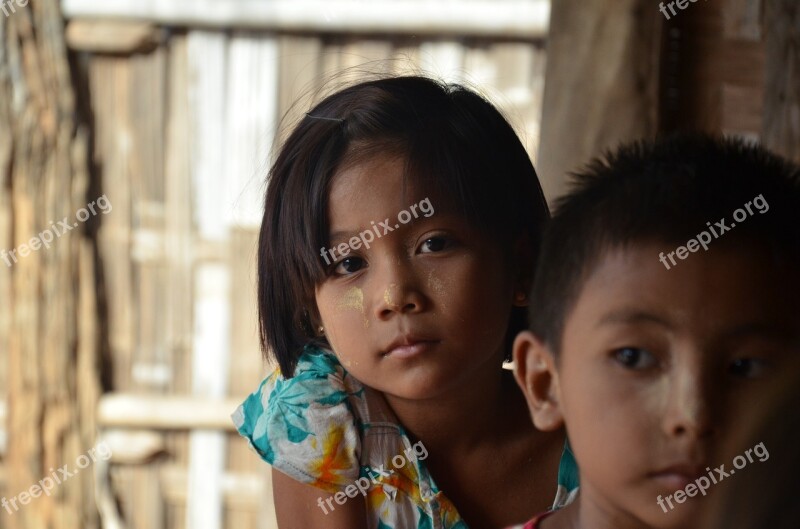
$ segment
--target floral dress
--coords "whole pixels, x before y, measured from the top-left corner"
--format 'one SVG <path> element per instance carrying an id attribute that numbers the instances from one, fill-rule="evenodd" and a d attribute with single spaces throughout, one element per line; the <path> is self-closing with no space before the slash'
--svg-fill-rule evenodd
<path id="1" fill-rule="evenodd" d="M 347 372 L 331 352 L 308 345 L 299 359 L 294 378 L 286 379 L 277 371 L 268 376 L 231 416 L 237 429 L 259 456 L 276 469 L 299 481 L 321 489 L 317 504 L 325 515 L 356 496 L 364 496 L 368 510 L 369 529 L 468 529 L 454 506 L 436 485 L 425 464 L 428 454 L 422 442 L 413 443 L 397 420 L 380 393 L 362 384 Z M 559 481 L 554 507 L 561 507 L 573 498 L 578 486 L 576 464 L 568 448 L 564 452 L 559 470 Z"/>

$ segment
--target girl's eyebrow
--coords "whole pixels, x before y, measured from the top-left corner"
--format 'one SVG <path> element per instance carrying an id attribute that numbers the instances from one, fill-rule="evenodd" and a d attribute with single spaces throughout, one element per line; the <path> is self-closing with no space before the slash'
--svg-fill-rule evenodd
<path id="1" fill-rule="evenodd" d="M 380 221 L 372 221 L 375 223 L 360 229 L 340 229 L 330 233 L 329 238 L 330 244 L 333 246 L 340 242 L 347 242 L 353 237 L 358 238 L 362 233 L 371 231 L 373 235 L 380 234 L 374 237 L 376 240 L 384 236 L 389 234 L 396 229 L 417 224 L 421 224 L 427 221 L 434 221 L 434 216 L 426 217 L 420 216 L 403 225 L 397 226 L 397 222 L 392 223 L 392 218 L 390 217 Z M 464 219 L 461 216 L 448 213 L 443 213 L 435 215 L 435 222 L 444 225 L 453 224 Z M 390 227 L 390 232 L 386 233 L 386 226 Z"/>
<path id="2" fill-rule="evenodd" d="M 357 237 L 360 232 L 357 230 L 338 230 L 338 231 L 331 233 L 329 237 L 331 243 L 338 240 L 347 241 L 354 236 Z"/>

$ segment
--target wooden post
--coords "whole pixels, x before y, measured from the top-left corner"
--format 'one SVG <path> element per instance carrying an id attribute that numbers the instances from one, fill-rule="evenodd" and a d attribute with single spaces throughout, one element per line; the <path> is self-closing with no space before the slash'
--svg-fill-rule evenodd
<path id="1" fill-rule="evenodd" d="M 766 65 L 765 102 L 763 128 L 763 141 L 765 145 L 783 155 L 800 163 L 800 4 L 795 0 L 766 0 L 764 28 L 766 44 Z"/>
<path id="2" fill-rule="evenodd" d="M 94 498 L 90 452 L 95 446 L 95 410 L 99 389 L 96 337 L 98 332 L 93 234 L 98 218 L 89 218 L 79 224 L 78 212 L 97 196 L 87 198 L 90 180 L 87 168 L 88 133 L 76 117 L 76 105 L 63 31 L 59 0 L 3 1 L 7 14 L 0 15 L 0 185 L 0 194 L 10 194 L 10 225 L 11 232 L 0 239 L 10 244 L 12 266 L 0 265 L 8 289 L 1 303 L 9 315 L 7 352 L 7 407 L 8 445 L 4 494 L 8 507 L 0 507 L 0 526 L 12 529 L 96 529 L 99 523 Z M 44 495 L 38 482 L 55 474 L 65 478 Z M 65 466 L 71 477 L 57 471 Z M 51 238 L 46 248 L 41 242 Z"/>
<path id="3" fill-rule="evenodd" d="M 541 139 L 537 168 L 548 201 L 564 193 L 566 172 L 578 167 L 607 148 L 612 148 L 621 142 L 654 135 L 657 130 L 658 73 L 662 16 L 653 0 L 555 0 L 552 5 L 544 95 Z"/>

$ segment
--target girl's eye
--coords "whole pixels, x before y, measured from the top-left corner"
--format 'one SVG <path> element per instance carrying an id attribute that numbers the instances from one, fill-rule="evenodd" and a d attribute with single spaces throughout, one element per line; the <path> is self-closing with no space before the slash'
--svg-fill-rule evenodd
<path id="1" fill-rule="evenodd" d="M 448 247 L 448 241 L 443 237 L 438 236 L 429 238 L 424 241 L 421 246 L 421 253 L 430 253 L 439 252 L 443 250 Z"/>
<path id="2" fill-rule="evenodd" d="M 654 355 L 643 349 L 629 347 L 619 349 L 614 352 L 614 356 L 615 360 L 625 367 L 634 370 L 645 370 L 653 367 L 656 365 L 657 361 Z"/>
<path id="3" fill-rule="evenodd" d="M 768 363 L 764 360 L 752 358 L 741 358 L 733 361 L 729 367 L 729 372 L 737 377 L 751 379 L 763 376 L 769 367 Z"/>
<path id="4" fill-rule="evenodd" d="M 338 275 L 343 275 L 352 274 L 358 271 L 362 268 L 364 264 L 364 260 L 359 257 L 351 257 L 343 259 L 335 264 L 334 272 Z"/>

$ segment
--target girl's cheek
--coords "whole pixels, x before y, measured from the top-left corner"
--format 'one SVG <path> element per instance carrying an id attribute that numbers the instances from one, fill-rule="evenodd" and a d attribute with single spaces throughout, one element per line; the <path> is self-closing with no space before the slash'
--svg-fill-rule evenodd
<path id="1" fill-rule="evenodd" d="M 352 287 L 339 297 L 336 303 L 336 311 L 338 316 L 349 321 L 353 317 L 357 318 L 360 324 L 364 328 L 369 328 L 369 320 L 367 317 L 364 306 L 364 291 L 359 287 Z"/>
<path id="2" fill-rule="evenodd" d="M 358 287 L 352 287 L 339 297 L 336 304 L 336 308 L 338 312 L 353 310 L 363 314 L 364 312 L 364 297 L 362 289 Z"/>
<path id="3" fill-rule="evenodd" d="M 352 349 L 354 344 L 359 342 L 358 338 L 361 337 L 363 343 L 363 329 L 368 326 L 369 322 L 365 315 L 364 304 L 364 294 L 362 289 L 358 287 L 351 287 L 343 292 L 328 296 L 318 296 L 318 300 L 325 309 L 322 313 L 326 334 L 330 343 L 336 350 L 338 357 L 341 351 L 348 351 Z"/>
<path id="4" fill-rule="evenodd" d="M 446 311 L 451 302 L 452 280 L 443 280 L 435 270 L 431 270 L 428 275 L 427 280 L 427 286 L 428 290 L 438 301 L 442 310 Z"/>

